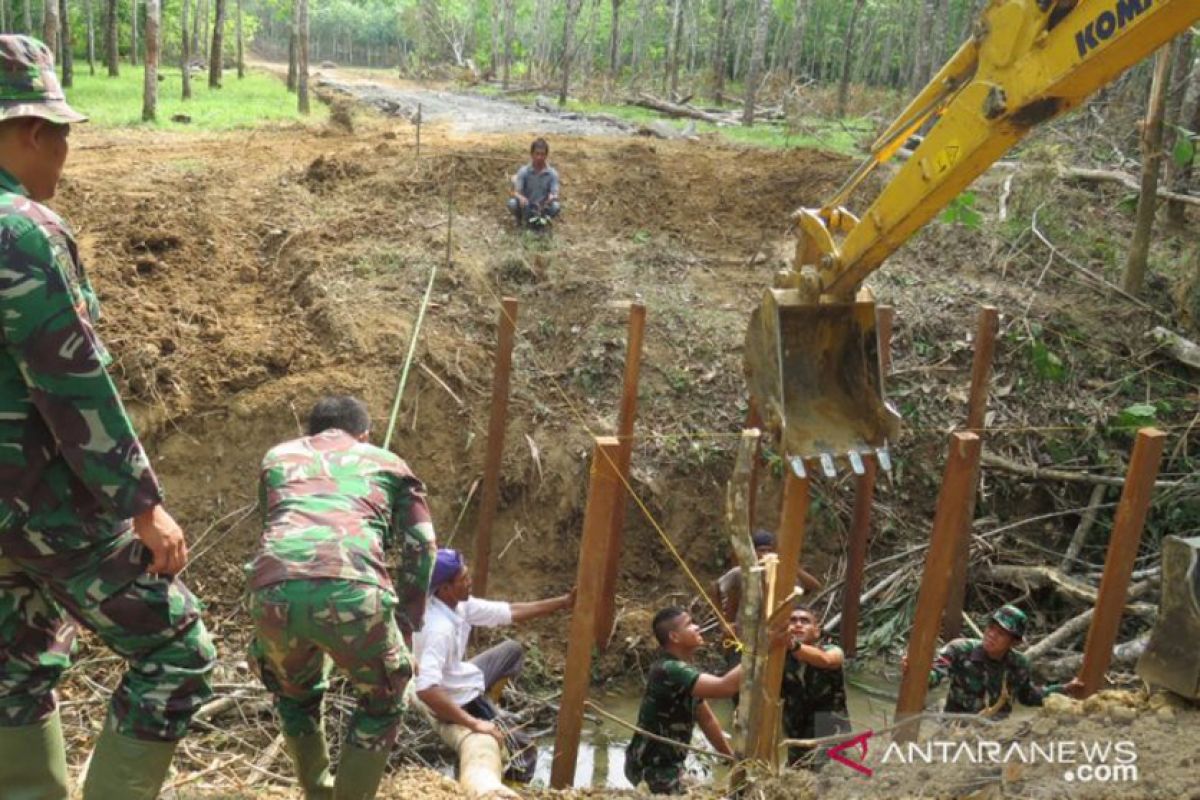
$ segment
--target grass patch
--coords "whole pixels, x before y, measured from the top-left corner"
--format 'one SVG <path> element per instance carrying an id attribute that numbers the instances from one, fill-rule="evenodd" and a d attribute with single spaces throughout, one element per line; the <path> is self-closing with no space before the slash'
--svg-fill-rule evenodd
<path id="1" fill-rule="evenodd" d="M 248 69 L 245 79 L 237 79 L 235 71 L 226 71 L 221 89 L 208 89 L 206 74 L 192 76 L 193 97 L 185 102 L 181 98 L 181 75 L 178 69 L 169 67 L 161 71 L 158 87 L 157 122 L 143 123 L 141 119 L 144 72 L 142 67 L 122 65 L 120 77 L 110 78 L 100 69 L 93 77 L 85 69 L 76 71 L 74 86 L 66 91 L 69 104 L 90 117 L 90 124 L 102 127 L 147 127 L 166 130 L 224 130 L 253 127 L 270 122 L 307 120 L 320 122 L 327 118 L 327 109 L 312 96 L 312 113 L 307 117 L 298 114 L 296 96 L 288 93 L 283 81 L 268 73 Z M 187 114 L 192 118 L 190 123 L 171 122 L 174 114 Z"/>

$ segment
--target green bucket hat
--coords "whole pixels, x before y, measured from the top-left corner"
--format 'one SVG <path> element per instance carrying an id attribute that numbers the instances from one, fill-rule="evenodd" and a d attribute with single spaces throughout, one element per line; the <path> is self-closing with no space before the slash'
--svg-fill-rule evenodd
<path id="1" fill-rule="evenodd" d="M 22 117 L 37 117 L 61 124 L 86 121 L 87 117 L 77 112 L 69 106 L 54 70 L 53 55 L 44 43 L 27 36 L 19 35 L 0 35 L 0 120 Z"/>
<path id="2" fill-rule="evenodd" d="M 992 614 L 989 620 L 1019 639 L 1023 639 L 1026 631 L 1028 622 L 1026 614 L 1015 606 L 1010 604 L 1006 604 Z"/>

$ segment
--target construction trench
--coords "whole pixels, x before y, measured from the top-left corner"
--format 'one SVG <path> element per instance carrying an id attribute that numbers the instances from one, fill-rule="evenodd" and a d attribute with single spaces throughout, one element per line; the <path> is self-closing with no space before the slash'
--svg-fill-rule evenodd
<path id="1" fill-rule="evenodd" d="M 700 595 L 662 539 L 663 535 L 704 587 L 731 562 L 725 491 L 749 414 L 740 362 L 745 319 L 772 272 L 788 255 L 787 219 L 796 206 L 819 204 L 853 165 L 825 152 L 739 149 L 717 143 L 557 136 L 550 159 L 563 175 L 566 215 L 549 239 L 524 239 L 505 227 L 504 183 L 528 148 L 527 134 L 459 134 L 427 125 L 417 159 L 412 125 L 360 115 L 353 131 L 283 128 L 181 139 L 140 132 L 81 132 L 55 206 L 79 228 L 82 251 L 106 312 L 100 333 L 118 359 L 122 388 L 193 548 L 186 579 L 203 601 L 219 647 L 218 696 L 179 752 L 175 791 L 181 796 L 289 796 L 289 770 L 265 693 L 247 669 L 243 566 L 256 546 L 255 484 L 258 460 L 269 447 L 293 436 L 316 396 L 337 390 L 367 399 L 381 440 L 430 269 L 439 268 L 392 443 L 428 486 L 440 542 L 477 553 L 481 518 L 494 503 L 487 590 L 508 600 L 547 596 L 579 581 L 581 597 L 610 601 L 614 628 L 577 618 L 539 623 L 520 633 L 535 667 L 522 695 L 550 699 L 537 724 L 576 736 L 589 699 L 626 720 L 652 653 L 648 621 L 657 607 Z M 1123 311 L 1096 325 L 1094 294 L 1056 273 L 1036 286 L 1037 268 L 1011 258 L 999 265 L 971 235 L 944 225 L 924 234 L 876 279 L 877 293 L 896 310 L 888 389 L 905 410 L 906 425 L 887 475 L 812 474 L 808 513 L 796 515 L 797 483 L 765 442 L 753 512 L 760 525 L 803 532 L 786 541 L 830 589 L 816 598 L 828 618 L 855 619 L 842 598 L 868 595 L 857 615 L 862 636 L 879 627 L 879 608 L 913 611 L 923 648 L 948 598 L 926 597 L 924 554 L 872 595 L 904 562 L 875 563 L 944 534 L 953 545 L 976 518 L 962 608 L 978 622 L 1001 597 L 1046 604 L 1038 629 L 1048 633 L 1076 612 L 1045 586 L 1020 589 L 983 580 L 1000 545 L 1031 558 L 1021 533 L 1060 553 L 1079 521 L 1029 478 L 985 463 L 975 512 L 964 509 L 968 488 L 938 502 L 953 429 L 975 428 L 988 451 L 1019 463 L 1074 402 L 1070 387 L 1031 381 L 1024 333 L 1030 320 L 1104 349 L 1070 363 L 1098 383 L 1112 379 L 1143 321 Z M 1131 685 L 1080 704 L 1064 702 L 987 727 L 989 738 L 1106 737 L 1117 726 L 1138 742 L 1139 796 L 1186 797 L 1200 756 L 1196 707 Z M 910 763 L 876 771 L 869 790 L 885 797 L 919 793 L 933 779 L 953 796 L 994 784 L 1012 792 L 1057 796 L 1066 786 L 1052 765 L 989 766 Z M 117 674 L 103 649 L 86 639 L 64 686 L 64 717 L 77 770 Z M 418 716 L 410 715 L 388 796 L 457 796 L 453 784 L 415 767 L 452 761 Z M 619 435 L 610 483 L 625 490 L 620 556 L 612 583 L 579 554 L 610 549 L 617 513 L 589 512 L 597 437 Z M 495 356 L 504 297 L 518 301 L 503 444 L 488 478 Z M 891 721 L 896 695 L 899 649 L 871 645 L 861 658 L 870 686 L 851 705 L 884 707 L 866 728 Z M 860 796 L 860 774 L 828 769 L 760 782 L 765 797 Z M 983 304 L 999 311 L 986 425 L 970 424 L 972 375 Z M 1166 467 L 1149 513 L 1157 531 L 1176 488 L 1179 440 L 1196 442 L 1184 419 L 1164 419 Z M 631 308 L 646 312 L 631 431 L 622 431 Z M 556 785 L 609 786 L 607 775 L 549 761 L 541 774 Z M 1095 470 L 1120 481 L 1135 439 L 1126 438 L 1122 454 Z M 329 698 L 329 728 L 336 741 L 348 707 L 342 695 Z M 1128 787 L 1074 784 L 1074 796 L 1125 796 Z M 956 739 L 975 733 L 925 721 L 922 732 Z M 603 742 L 627 742 L 629 733 L 606 721 Z M 908 711 L 922 707 L 916 687 L 899 687 Z M 1093 435 L 1082 427 L 1053 433 L 1057 442 Z M 937 549 L 944 570 L 958 557 L 957 545 Z M 1087 557 L 1102 569 L 1105 547 L 1093 541 Z M 1111 516 L 1121 491 L 1113 486 L 1102 513 Z M 653 194 L 622 192 L 631 182 L 657 188 Z M 1049 513 L 1032 527 L 990 532 Z M 1188 374 L 1160 365 L 1186 388 Z M 1086 508 L 1089 485 L 1070 495 Z M 1134 573 L 1157 566 L 1142 553 Z"/>

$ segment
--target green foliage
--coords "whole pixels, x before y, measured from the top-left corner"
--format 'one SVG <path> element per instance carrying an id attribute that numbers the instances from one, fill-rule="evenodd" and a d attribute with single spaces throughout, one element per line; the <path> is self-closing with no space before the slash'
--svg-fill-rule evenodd
<path id="1" fill-rule="evenodd" d="M 1029 344 L 1029 351 L 1032 365 L 1035 373 L 1040 379 L 1045 380 L 1059 382 L 1066 378 L 1067 370 L 1063 360 L 1048 348 L 1044 341 L 1034 337 Z"/>
<path id="2" fill-rule="evenodd" d="M 1119 413 L 1113 423 L 1112 429 L 1132 433 L 1141 428 L 1157 424 L 1160 408 L 1153 403 L 1137 403 L 1126 407 Z"/>
<path id="3" fill-rule="evenodd" d="M 1181 168 L 1189 166 L 1194 160 L 1196 155 L 1195 138 L 1197 134 L 1184 128 L 1176 126 L 1177 133 L 1175 146 L 1172 154 L 1176 164 Z"/>
<path id="4" fill-rule="evenodd" d="M 297 113 L 295 96 L 287 92 L 283 82 L 275 76 L 250 70 L 242 81 L 230 74 L 220 90 L 209 90 L 204 80 L 193 80 L 193 99 L 181 101 L 181 78 L 179 70 L 160 69 L 163 79 L 158 85 L 158 121 L 152 126 L 165 129 L 223 130 L 257 126 L 265 122 L 308 120 L 320 123 L 328 114 L 323 104 L 313 103 L 313 113 L 306 119 Z M 141 121 L 143 81 L 143 68 L 123 65 L 119 77 L 111 78 L 99 72 L 93 77 L 84 70 L 76 75 L 74 88 L 66 90 L 69 103 L 90 117 L 90 124 L 104 127 L 145 125 Z M 171 122 L 171 116 L 182 113 L 191 116 L 191 123 Z"/>
<path id="5" fill-rule="evenodd" d="M 976 197 L 974 193 L 964 192 L 949 203 L 942 215 L 943 221 L 953 224 L 960 224 L 969 229 L 976 230 L 980 228 L 983 217 L 975 208 Z"/>

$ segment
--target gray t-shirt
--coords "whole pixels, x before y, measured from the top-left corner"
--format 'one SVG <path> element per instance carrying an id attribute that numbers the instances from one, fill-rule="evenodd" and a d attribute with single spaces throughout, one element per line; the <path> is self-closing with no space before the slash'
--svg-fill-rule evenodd
<path id="1" fill-rule="evenodd" d="M 559 195 L 559 179 L 557 171 L 552 167 L 548 165 L 540 172 L 534 172 L 532 164 L 526 164 L 520 168 L 513 181 L 514 189 L 535 205 L 542 205 L 550 194 Z"/>

